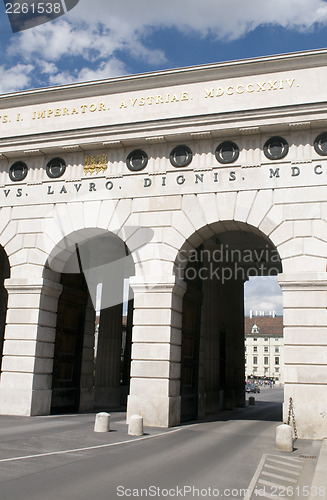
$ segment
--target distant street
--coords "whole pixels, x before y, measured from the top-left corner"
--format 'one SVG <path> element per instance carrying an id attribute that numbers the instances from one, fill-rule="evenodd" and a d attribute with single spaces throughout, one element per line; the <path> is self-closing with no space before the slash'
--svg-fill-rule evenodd
<path id="1" fill-rule="evenodd" d="M 242 499 L 264 453 L 275 453 L 275 428 L 281 421 L 281 403 L 283 391 L 279 388 L 268 388 L 255 395 L 257 405 L 229 412 L 223 412 L 215 419 L 170 429 L 145 429 L 146 435 L 142 439 L 128 436 L 123 413 L 112 414 L 111 433 L 101 434 L 93 432 L 94 414 L 24 418 L 16 417 L 0 417 L 0 500 L 67 500 L 84 500 L 92 498 L 100 500 L 134 497 L 165 497 L 198 498 L 211 496 Z M 65 450 L 76 450 L 77 447 L 85 449 L 68 453 L 56 453 Z M 13 461 L 7 461 L 12 457 L 20 458 Z M 38 457 L 30 457 L 37 454 L 43 455 Z"/>

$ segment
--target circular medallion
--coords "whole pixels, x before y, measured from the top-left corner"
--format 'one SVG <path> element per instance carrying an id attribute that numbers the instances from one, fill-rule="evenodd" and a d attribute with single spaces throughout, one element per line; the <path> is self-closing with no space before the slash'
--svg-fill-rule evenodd
<path id="1" fill-rule="evenodd" d="M 171 151 L 170 156 L 170 161 L 173 166 L 177 168 L 182 167 L 184 167 L 190 164 L 192 160 L 193 155 L 191 149 L 187 146 L 182 145 L 176 147 Z"/>
<path id="2" fill-rule="evenodd" d="M 148 162 L 148 157 L 146 153 L 142 150 L 138 149 L 133 151 L 127 156 L 126 162 L 128 169 L 132 171 L 138 171 L 143 170 L 146 166 Z"/>
<path id="3" fill-rule="evenodd" d="M 11 166 L 9 170 L 9 176 L 12 181 L 20 181 L 24 180 L 27 175 L 28 171 L 28 167 L 25 163 L 21 161 L 18 161 L 11 165 Z"/>
<path id="4" fill-rule="evenodd" d="M 327 154 L 327 132 L 324 132 L 317 136 L 314 142 L 314 148 L 317 153 L 322 156 L 326 156 Z"/>
<path id="5" fill-rule="evenodd" d="M 57 178 L 61 177 L 64 173 L 66 169 L 66 164 L 64 160 L 60 158 L 57 157 L 52 159 L 47 163 L 46 168 L 46 172 L 49 178 Z"/>
<path id="6" fill-rule="evenodd" d="M 239 155 L 239 148 L 234 142 L 230 141 L 224 141 L 217 146 L 215 153 L 216 158 L 220 164 L 227 164 L 235 162 L 238 159 Z"/>
<path id="7" fill-rule="evenodd" d="M 269 159 L 272 160 L 276 160 L 284 158 L 287 154 L 289 149 L 289 146 L 287 142 L 284 138 L 278 136 L 274 136 L 266 141 L 263 148 L 265 156 Z"/>

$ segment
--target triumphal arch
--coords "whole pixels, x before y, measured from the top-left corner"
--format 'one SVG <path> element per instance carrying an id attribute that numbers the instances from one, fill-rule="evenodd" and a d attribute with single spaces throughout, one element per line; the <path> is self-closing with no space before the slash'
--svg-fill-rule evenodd
<path id="1" fill-rule="evenodd" d="M 292 397 L 299 437 L 320 439 L 327 436 L 327 206 L 327 50 L 315 51 L 216 64 L 22 92 L 1 96 L 0 183 L 0 264 L 1 278 L 0 339 L 2 353 L 0 391 L 0 413 L 10 415 L 46 415 L 52 413 L 127 406 L 127 415 L 142 414 L 145 425 L 168 427 L 218 411 L 244 405 L 244 365 L 243 284 L 252 275 L 277 275 L 283 292 L 285 351 L 285 418 Z M 95 312 L 100 311 L 98 331 L 95 336 Z"/>

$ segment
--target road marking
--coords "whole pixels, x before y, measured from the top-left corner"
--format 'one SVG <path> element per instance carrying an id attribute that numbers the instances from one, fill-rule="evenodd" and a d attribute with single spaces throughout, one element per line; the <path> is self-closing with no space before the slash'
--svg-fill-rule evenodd
<path id="1" fill-rule="evenodd" d="M 280 487 L 280 484 L 278 483 L 273 482 L 262 479 L 259 479 L 258 482 L 258 484 L 260 484 L 276 488 Z"/>
<path id="2" fill-rule="evenodd" d="M 301 473 L 305 463 L 304 459 L 274 455 L 264 454 L 261 459 L 254 475 L 251 481 L 246 494 L 243 498 L 243 500 L 253 500 L 262 497 L 275 500 L 278 495 L 278 491 L 280 491 L 288 486 L 294 487 L 299 481 Z M 281 471 L 284 475 L 271 472 L 271 470 Z M 269 493 L 269 487 L 271 491 Z"/>
<path id="3" fill-rule="evenodd" d="M 0 459 L 0 463 L 4 463 L 35 458 L 65 454 L 67 454 L 86 451 L 112 447 L 120 445 L 128 444 L 133 443 L 144 440 L 163 436 L 164 435 L 168 435 L 179 431 L 183 429 L 183 426 L 178 428 L 171 431 L 164 432 L 149 436 L 144 436 L 139 438 L 131 439 L 114 443 L 110 443 L 101 445 L 96 445 L 88 447 L 79 448 L 67 450 L 62 450 L 53 452 L 49 452 L 40 454 L 29 455 L 17 457 L 8 458 L 4 459 Z"/>
<path id="4" fill-rule="evenodd" d="M 261 495 L 261 491 L 259 497 L 264 498 L 272 499 L 276 500 L 276 498 L 279 498 L 275 495 L 273 495 L 265 491 Z M 271 484 L 266 484 L 268 485 L 276 488 L 277 487 L 280 485 L 276 485 L 273 483 L 269 483 Z M 261 484 L 261 481 L 260 482 Z"/>
<path id="5" fill-rule="evenodd" d="M 285 468 L 273 466 L 274 465 L 269 465 L 267 462 L 264 467 L 275 470 L 284 472 L 285 470 Z M 300 475 L 300 472 L 289 470 L 288 469 L 288 474 L 292 474 L 298 476 Z"/>
<path id="6" fill-rule="evenodd" d="M 270 472 L 262 471 L 261 474 L 267 476 L 274 478 L 283 480 L 284 481 L 288 481 L 293 483 L 297 483 L 297 479 L 291 478 L 287 477 L 289 476 L 284 476 L 277 474 L 272 473 Z"/>
<path id="7" fill-rule="evenodd" d="M 285 461 L 289 461 L 293 462 L 302 463 L 303 461 L 303 459 L 291 457 L 282 456 L 284 457 L 279 457 L 281 458 Z"/>
<path id="8" fill-rule="evenodd" d="M 260 475 L 261 471 L 266 459 L 267 455 L 265 454 L 263 454 L 256 471 L 251 481 L 246 494 L 243 499 L 244 500 L 249 500 L 251 497 L 253 491 Z"/>
<path id="9" fill-rule="evenodd" d="M 294 467 L 292 468 L 302 469 L 302 466 L 298 465 L 290 464 L 292 463 L 287 463 L 283 461 L 279 460 L 275 460 L 275 459 L 269 457 L 269 461 L 275 463 L 281 464 L 288 467 Z"/>

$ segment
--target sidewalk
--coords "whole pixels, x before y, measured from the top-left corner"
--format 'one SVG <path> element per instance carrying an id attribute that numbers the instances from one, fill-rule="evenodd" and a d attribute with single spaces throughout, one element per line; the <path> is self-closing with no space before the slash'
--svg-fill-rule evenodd
<path id="1" fill-rule="evenodd" d="M 327 498 L 327 439 L 324 439 L 321 448 L 320 452 L 316 466 L 313 479 L 311 486 L 309 500 L 320 498 Z"/>

